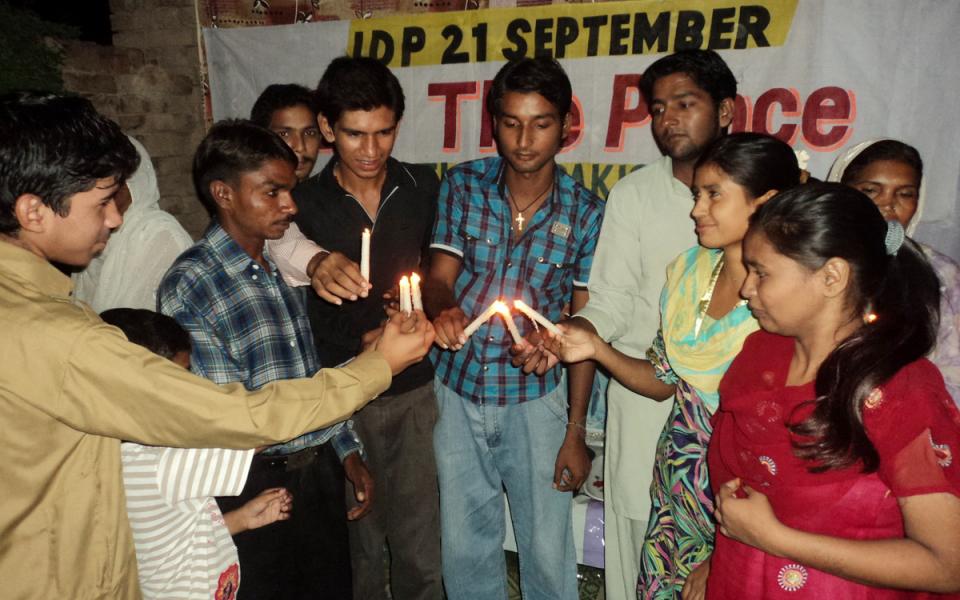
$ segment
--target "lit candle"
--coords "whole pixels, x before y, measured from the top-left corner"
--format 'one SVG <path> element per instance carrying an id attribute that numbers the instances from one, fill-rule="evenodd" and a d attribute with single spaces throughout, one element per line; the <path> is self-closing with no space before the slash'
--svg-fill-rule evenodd
<path id="1" fill-rule="evenodd" d="M 560 335 L 561 333 L 560 329 L 538 312 L 520 300 L 514 300 L 514 307 L 528 317 L 535 323 L 538 323 L 550 331 L 555 335 Z"/>
<path id="2" fill-rule="evenodd" d="M 400 310 L 406 315 L 410 315 L 412 311 L 412 308 L 410 292 L 410 282 L 408 276 L 403 276 L 399 283 L 399 292 Z"/>
<path id="3" fill-rule="evenodd" d="M 511 313 L 509 307 L 504 302 L 498 301 L 493 305 L 503 318 L 509 332 L 513 340 L 514 344 L 521 344 L 523 340 L 514 322 L 513 322 Z"/>
<path id="4" fill-rule="evenodd" d="M 371 235 L 369 229 L 364 229 L 362 236 L 361 254 L 360 269 L 362 277 L 369 282 L 370 278 L 370 243 Z"/>
<path id="5" fill-rule="evenodd" d="M 420 285 L 420 276 L 416 273 L 412 273 L 410 277 L 411 287 L 412 306 L 414 310 L 420 311 L 424 311 Z"/>
<path id="6" fill-rule="evenodd" d="M 466 338 L 473 334 L 478 328 L 497 312 L 496 301 L 464 329 L 463 333 L 463 337 Z"/>

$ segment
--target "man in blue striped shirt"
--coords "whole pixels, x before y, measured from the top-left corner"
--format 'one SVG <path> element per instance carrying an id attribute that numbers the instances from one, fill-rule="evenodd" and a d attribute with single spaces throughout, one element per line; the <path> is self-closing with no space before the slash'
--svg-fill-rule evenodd
<path id="1" fill-rule="evenodd" d="M 590 466 L 584 441 L 584 422 L 590 389 L 581 364 L 570 368 L 569 393 L 560 369 L 540 348 L 540 337 L 531 322 L 514 314 L 511 318 L 526 335 L 523 343 L 513 346 L 501 316 L 495 316 L 468 338 L 462 333 L 470 320 L 484 312 L 493 301 L 520 299 L 554 322 L 560 320 L 565 309 L 577 310 L 587 302 L 586 286 L 602 218 L 602 202 L 556 166 L 555 158 L 571 127 L 572 86 L 558 62 L 544 57 L 508 62 L 495 77 L 487 100 L 501 156 L 469 162 L 451 169 L 441 187 L 426 301 L 440 348 L 433 351 L 440 416 L 434 434 L 440 489 L 444 583 L 450 600 L 507 597 L 503 550 L 505 520 L 501 489 L 506 489 L 520 556 L 522 592 L 525 600 L 569 600 L 577 598 L 576 565 L 571 519 L 571 493 L 583 483 Z"/>
<path id="2" fill-rule="evenodd" d="M 203 237 L 180 257 L 164 277 L 157 297 L 160 311 L 175 318 L 192 336 L 192 371 L 219 384 L 240 382 L 248 389 L 257 389 L 271 381 L 312 376 L 320 367 L 301 294 L 286 285 L 265 249 L 265 240 L 280 238 L 298 211 L 290 193 L 296 182 L 297 158 L 279 136 L 247 121 L 227 121 L 215 125 L 198 148 L 194 161 L 194 181 L 201 200 L 215 218 Z M 292 492 L 294 505 L 290 520 L 246 533 L 236 538 L 243 580 L 239 597 L 330 598 L 352 600 L 343 471 L 355 485 L 368 486 L 370 479 L 362 460 L 360 443 L 349 421 L 302 436 L 285 444 L 269 447 L 254 459 L 243 493 L 237 497 L 217 499 L 224 513 L 269 488 L 284 487 Z"/>

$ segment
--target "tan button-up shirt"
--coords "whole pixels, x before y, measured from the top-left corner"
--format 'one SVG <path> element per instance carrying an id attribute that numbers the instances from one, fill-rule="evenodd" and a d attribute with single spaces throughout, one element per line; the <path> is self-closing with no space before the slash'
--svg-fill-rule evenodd
<path id="1" fill-rule="evenodd" d="M 278 443 L 341 420 L 390 386 L 390 368 L 380 354 L 370 352 L 342 369 L 323 369 L 313 378 L 278 382 L 251 393 L 238 384 L 219 387 L 127 341 L 119 330 L 103 323 L 89 308 L 70 299 L 71 280 L 41 258 L 12 244 L 0 242 L 0 525 L 0 597 L 18 598 L 139 598 L 134 550 L 126 515 L 118 440 L 173 447 L 219 447 L 240 449 Z"/>

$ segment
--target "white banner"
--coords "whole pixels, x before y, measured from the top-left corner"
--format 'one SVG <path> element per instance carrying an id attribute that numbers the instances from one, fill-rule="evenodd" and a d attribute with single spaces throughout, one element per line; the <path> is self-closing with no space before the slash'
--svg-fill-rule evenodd
<path id="1" fill-rule="evenodd" d="M 723 56 L 740 82 L 735 129 L 772 133 L 811 155 L 809 171 L 822 179 L 841 148 L 873 137 L 892 137 L 917 146 L 925 161 L 927 203 L 917 237 L 956 257 L 960 257 L 957 210 L 960 185 L 960 127 L 954 115 L 960 92 L 960 68 L 950 49 L 960 27 L 960 3 L 947 0 L 886 1 L 778 0 L 731 1 L 647 0 L 639 1 L 492 9 L 265 27 L 204 30 L 214 118 L 246 117 L 260 91 L 271 83 L 299 82 L 313 89 L 330 59 L 345 53 L 374 55 L 388 63 L 403 84 L 407 105 L 395 154 L 400 160 L 453 164 L 495 152 L 482 102 L 485 86 L 508 57 L 545 52 L 558 57 L 574 83 L 578 127 L 560 158 L 601 196 L 633 165 L 650 162 L 660 156 L 649 131 L 649 118 L 636 86 L 640 73 L 657 58 L 682 47 L 713 47 Z"/>

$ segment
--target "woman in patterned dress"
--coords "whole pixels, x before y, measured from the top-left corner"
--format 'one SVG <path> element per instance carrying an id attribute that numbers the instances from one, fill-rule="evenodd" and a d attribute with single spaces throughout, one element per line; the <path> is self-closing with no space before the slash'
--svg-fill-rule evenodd
<path id="1" fill-rule="evenodd" d="M 710 418 L 717 405 L 717 384 L 747 336 L 758 327 L 738 295 L 746 271 L 740 260 L 741 244 L 751 214 L 776 193 L 799 184 L 800 171 L 791 147 L 769 136 L 743 132 L 719 139 L 703 155 L 695 168 L 693 217 L 700 245 L 682 253 L 670 266 L 661 299 L 661 328 L 645 360 L 626 356 L 596 336 L 571 328 L 549 342 L 547 347 L 567 363 L 593 359 L 605 367 L 626 387 L 647 397 L 665 399 L 674 396 L 674 406 L 659 440 L 651 494 L 652 506 L 641 557 L 638 598 L 672 599 L 679 596 L 691 571 L 703 563 L 695 585 L 691 585 L 687 597 L 701 596 L 714 536 L 713 505 L 705 457 L 711 431 Z"/>
<path id="2" fill-rule="evenodd" d="M 842 184 L 806 185 L 772 199 L 754 214 L 743 250 L 749 273 L 741 291 L 763 330 L 750 336 L 720 384 L 721 400 L 708 453 L 719 527 L 706 590 L 708 600 L 770 599 L 891 600 L 960 597 L 960 462 L 953 455 L 960 446 L 960 416 L 935 366 L 925 358 L 936 341 L 940 283 L 921 249 L 907 238 L 897 220 L 887 221 L 866 196 Z"/>

